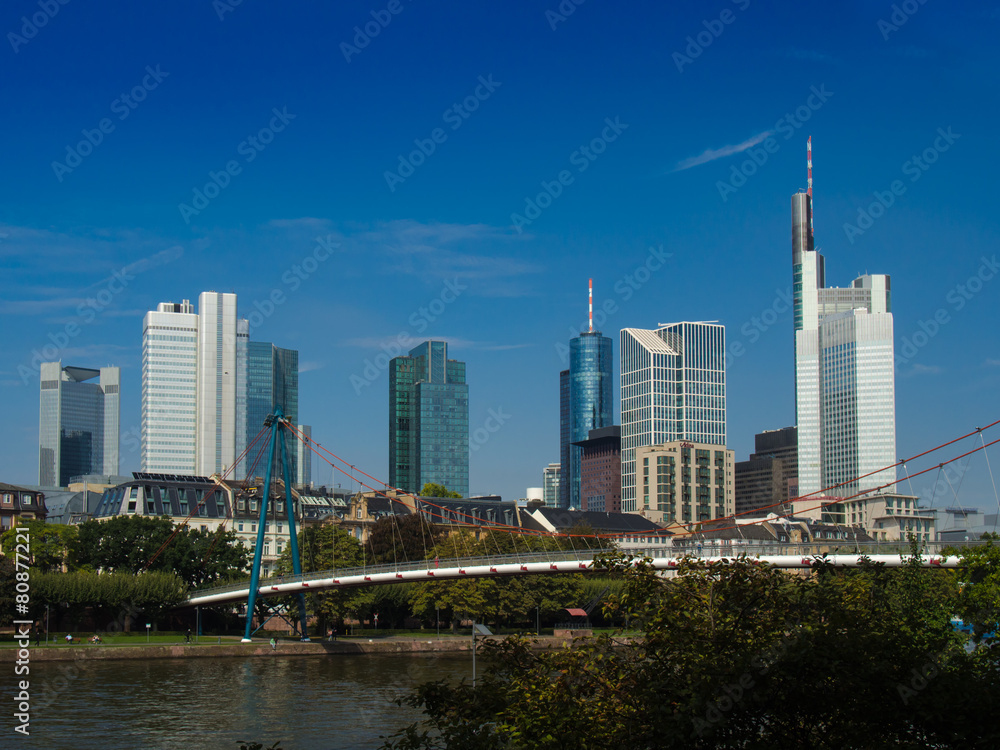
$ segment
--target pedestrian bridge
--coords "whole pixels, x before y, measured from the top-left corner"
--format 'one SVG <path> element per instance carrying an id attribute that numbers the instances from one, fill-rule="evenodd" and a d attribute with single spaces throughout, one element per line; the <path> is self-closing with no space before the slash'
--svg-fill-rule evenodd
<path id="1" fill-rule="evenodd" d="M 324 571 L 260 580 L 257 597 L 284 596 L 322 591 L 420 581 L 435 581 L 471 578 L 578 573 L 594 570 L 594 554 L 569 551 L 431 560 Z M 803 545 L 808 551 L 795 550 L 793 545 L 783 554 L 764 554 L 748 556 L 751 560 L 785 569 L 808 569 L 821 560 L 838 567 L 857 567 L 865 561 L 884 564 L 888 567 L 900 567 L 910 562 L 909 554 L 884 554 L 861 552 L 820 556 L 815 549 L 816 545 Z M 247 601 L 250 591 L 248 582 L 192 592 L 185 606 L 205 606 Z M 959 563 L 959 557 L 929 554 L 919 558 L 924 567 L 956 568 Z M 652 568 L 668 572 L 678 567 L 684 555 L 651 557 Z M 734 560 L 733 556 L 705 554 L 697 558 L 707 562 Z"/>

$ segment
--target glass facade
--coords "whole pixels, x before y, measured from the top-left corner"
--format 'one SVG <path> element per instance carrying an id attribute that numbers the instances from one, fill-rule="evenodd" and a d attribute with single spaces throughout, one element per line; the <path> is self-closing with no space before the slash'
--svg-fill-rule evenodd
<path id="1" fill-rule="evenodd" d="M 570 340 L 570 367 L 564 378 L 561 373 L 560 392 L 561 412 L 560 416 L 561 440 L 565 437 L 566 441 L 561 443 L 561 470 L 560 493 L 561 507 L 581 509 L 580 482 L 580 464 L 582 448 L 571 444 L 588 439 L 590 430 L 613 425 L 612 340 L 598 332 L 588 331 Z"/>
<path id="2" fill-rule="evenodd" d="M 560 494 L 560 486 L 561 464 L 557 463 L 550 463 L 543 471 L 543 502 L 546 507 L 557 507 L 559 502 Z"/>
<path id="3" fill-rule="evenodd" d="M 826 490 L 826 494 L 846 496 L 864 489 L 855 480 L 857 476 L 895 464 L 895 444 L 893 342 L 890 278 L 886 275 L 862 275 L 846 288 L 825 288 L 825 263 L 822 255 L 813 249 L 813 238 L 810 230 L 811 198 L 803 192 L 792 197 L 792 226 L 796 426 L 798 430 L 798 494 L 804 495 Z M 866 488 L 895 481 L 894 468 L 865 479 Z M 844 482 L 843 487 L 827 489 Z"/>
<path id="4" fill-rule="evenodd" d="M 684 322 L 665 326 L 655 330 L 623 329 L 621 333 L 622 487 L 622 512 L 634 512 L 642 509 L 636 500 L 636 448 L 678 440 L 685 440 L 704 444 L 724 446 L 726 442 L 726 403 L 725 330 L 721 324 Z"/>
<path id="5" fill-rule="evenodd" d="M 280 406 L 285 417 L 294 425 L 298 422 L 298 351 L 278 347 L 269 342 L 247 341 L 246 346 L 245 384 L 246 400 L 246 428 L 243 446 L 251 445 L 263 426 L 267 417 L 274 412 L 275 407 Z M 301 443 L 297 440 L 286 435 L 286 444 L 289 455 L 290 469 L 293 482 L 298 475 L 298 465 Z M 269 446 L 265 440 L 260 440 L 247 458 L 247 466 L 253 465 L 259 453 L 263 455 L 261 462 L 265 461 Z"/>
<path id="6" fill-rule="evenodd" d="M 120 391 L 120 370 L 116 366 L 97 369 L 63 367 L 59 361 L 40 364 L 39 458 L 39 485 L 67 486 L 71 477 L 87 474 L 117 474 L 119 465 Z"/>
<path id="7" fill-rule="evenodd" d="M 197 316 L 191 303 L 186 300 L 181 303 L 161 303 L 156 311 L 147 312 L 143 324 L 142 365 L 141 449 L 140 464 L 142 472 L 194 475 L 196 465 L 197 365 Z"/>
<path id="8" fill-rule="evenodd" d="M 394 358 L 390 365 L 390 429 L 389 440 L 390 462 L 390 485 L 416 494 L 428 482 L 438 483 L 467 498 L 469 491 L 469 410 L 465 363 L 447 359 L 447 343 L 440 341 L 427 341 L 411 350 L 408 356 Z"/>
<path id="9" fill-rule="evenodd" d="M 568 472 L 570 460 L 570 383 L 570 370 L 562 370 L 560 374 L 559 388 L 560 402 L 560 478 L 556 507 L 569 508 L 569 492 L 568 483 L 562 481 L 563 471 Z"/>

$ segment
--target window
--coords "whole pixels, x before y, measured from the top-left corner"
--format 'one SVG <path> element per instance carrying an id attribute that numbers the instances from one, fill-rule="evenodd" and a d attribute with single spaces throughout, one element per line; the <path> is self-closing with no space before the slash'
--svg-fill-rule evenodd
<path id="1" fill-rule="evenodd" d="M 270 544 L 266 542 L 265 542 L 263 546 L 263 555 L 270 555 Z"/>
<path id="2" fill-rule="evenodd" d="M 276 525 L 276 529 L 277 533 L 281 534 L 283 531 L 283 526 L 282 522 L 277 522 Z"/>
<path id="3" fill-rule="evenodd" d="M 238 530 L 239 532 L 243 532 L 244 530 L 244 524 L 241 520 L 239 523 L 238 521 Z"/>

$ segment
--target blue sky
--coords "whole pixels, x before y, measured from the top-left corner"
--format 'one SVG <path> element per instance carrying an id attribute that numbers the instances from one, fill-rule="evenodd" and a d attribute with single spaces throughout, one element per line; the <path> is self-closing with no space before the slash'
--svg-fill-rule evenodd
<path id="1" fill-rule="evenodd" d="M 813 136 L 816 243 L 827 256 L 828 284 L 845 286 L 860 272 L 891 273 L 896 334 L 897 368 L 897 453 L 904 458 L 997 418 L 1000 369 L 995 191 L 999 8 L 971 2 L 798 4 L 745 0 L 690 3 L 510 2 L 179 2 L 149 6 L 13 1 L 0 14 L 6 145 L 0 152 L 0 303 L 4 356 L 0 384 L 7 419 L 0 473 L 5 481 L 33 483 L 37 472 L 37 352 L 50 345 L 66 365 L 123 367 L 122 435 L 139 434 L 141 321 L 145 310 L 210 289 L 237 292 L 242 314 L 261 313 L 252 337 L 301 351 L 300 408 L 316 439 L 376 477 L 387 478 L 388 377 L 382 363 L 398 343 L 446 337 L 453 357 L 468 362 L 471 429 L 483 428 L 493 409 L 504 423 L 472 452 L 471 491 L 520 498 L 558 455 L 558 376 L 570 331 L 586 323 L 587 279 L 594 278 L 596 309 L 613 310 L 599 324 L 617 343 L 619 329 L 682 320 L 725 322 L 732 358 L 728 372 L 728 436 L 739 461 L 751 451 L 754 432 L 793 424 L 791 317 L 783 301 L 790 287 L 790 195 L 805 186 L 805 142 Z M 962 503 L 996 507 L 985 462 L 979 454 L 962 479 Z M 122 472 L 138 469 L 138 454 L 123 437 Z M 912 487 L 931 488 L 933 472 Z"/>

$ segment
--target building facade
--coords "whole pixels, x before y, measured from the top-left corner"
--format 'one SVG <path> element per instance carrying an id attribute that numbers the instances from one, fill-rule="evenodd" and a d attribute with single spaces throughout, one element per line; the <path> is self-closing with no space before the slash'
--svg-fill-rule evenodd
<path id="1" fill-rule="evenodd" d="M 812 201 L 811 192 L 800 192 L 792 197 L 793 322 L 794 333 L 796 425 L 798 429 L 798 465 L 799 495 L 819 492 L 846 497 L 870 487 L 893 484 L 897 476 L 892 466 L 895 462 L 894 354 L 890 277 L 886 275 L 862 275 L 847 288 L 827 288 L 825 281 L 825 259 L 814 247 L 812 228 Z M 859 485 L 855 478 L 876 471 Z"/>
<path id="2" fill-rule="evenodd" d="M 389 428 L 390 486 L 417 494 L 427 482 L 438 483 L 467 498 L 469 492 L 469 412 L 465 362 L 448 359 L 447 343 L 442 341 L 427 341 L 412 349 L 407 356 L 393 358 L 390 364 L 390 424 Z"/>
<path id="3" fill-rule="evenodd" d="M 612 354 L 612 340 L 599 332 L 590 330 L 571 339 L 569 348 L 570 368 L 560 375 L 560 436 L 561 440 L 560 451 L 561 462 L 560 507 L 581 509 L 581 476 L 580 472 L 581 448 L 575 444 L 586 439 L 591 430 L 613 425 Z"/>
<path id="4" fill-rule="evenodd" d="M 299 354 L 297 350 L 284 349 L 267 342 L 247 341 L 246 346 L 246 358 L 245 373 L 246 425 L 240 450 L 252 444 L 264 426 L 266 418 L 273 413 L 276 407 L 280 407 L 284 416 L 293 425 L 297 424 L 299 408 L 298 397 L 298 368 Z M 290 474 L 294 484 L 299 475 L 299 458 L 301 454 L 301 442 L 290 435 L 286 435 L 286 446 L 289 454 Z M 259 441 L 247 457 L 250 466 L 262 451 L 266 462 L 267 443 Z M 281 467 L 279 455 L 276 466 Z"/>
<path id="5" fill-rule="evenodd" d="M 610 426 L 591 430 L 587 439 L 573 444 L 581 449 L 580 469 L 581 481 L 580 499 L 582 511 L 621 513 L 621 426 Z"/>
<path id="6" fill-rule="evenodd" d="M 26 521 L 46 521 L 47 511 L 44 492 L 0 482 L 0 532 L 4 531 Z"/>
<path id="7" fill-rule="evenodd" d="M 40 485 L 68 486 L 71 477 L 93 473 L 117 474 L 119 465 L 120 403 L 120 370 L 117 366 L 97 369 L 64 366 L 59 361 L 40 364 L 39 451 L 38 480 Z"/>
<path id="8" fill-rule="evenodd" d="M 189 475 L 195 475 L 197 422 L 197 345 L 198 331 L 197 316 L 190 301 L 184 300 L 180 303 L 160 303 L 155 311 L 147 312 L 143 320 L 141 431 L 140 436 L 140 465 L 143 472 Z"/>
<path id="9" fill-rule="evenodd" d="M 755 435 L 755 450 L 748 460 L 735 463 L 735 512 L 740 515 L 765 510 L 776 512 L 780 506 L 798 495 L 797 468 L 797 429 L 793 426 L 775 430 L 765 431 Z"/>
<path id="10" fill-rule="evenodd" d="M 249 342 L 249 322 L 237 316 L 237 295 L 204 291 L 199 297 L 197 313 L 190 301 L 161 303 L 144 317 L 140 469 L 145 473 L 209 476 L 228 473 L 229 478 L 242 479 L 256 455 L 236 463 L 261 430 L 266 417 L 279 404 L 293 424 L 298 420 L 298 351 L 279 348 L 268 342 Z M 299 451 L 297 440 L 288 444 L 294 475 Z"/>
<path id="11" fill-rule="evenodd" d="M 561 463 L 550 463 L 543 471 L 543 504 L 547 507 L 558 507 L 560 495 L 560 485 Z"/>
<path id="12" fill-rule="evenodd" d="M 240 451 L 243 436 L 238 434 L 238 394 L 245 376 L 245 346 L 248 339 L 248 324 L 244 321 L 237 322 L 237 297 L 230 293 L 204 292 L 199 295 L 197 322 L 197 432 L 195 473 L 204 476 L 224 472 L 233 466 Z"/>
<path id="13" fill-rule="evenodd" d="M 678 440 L 637 448 L 635 453 L 636 471 L 637 511 L 658 524 L 688 524 L 713 520 L 732 515 L 735 507 L 734 464 L 734 453 L 723 445 L 701 443 Z"/>
<path id="14" fill-rule="evenodd" d="M 726 400 L 725 329 L 718 323 L 682 322 L 650 330 L 626 328 L 621 331 L 621 413 L 622 512 L 642 511 L 637 499 L 636 451 L 640 447 L 680 440 L 718 446 L 726 445 Z"/>

